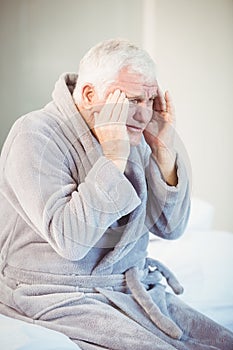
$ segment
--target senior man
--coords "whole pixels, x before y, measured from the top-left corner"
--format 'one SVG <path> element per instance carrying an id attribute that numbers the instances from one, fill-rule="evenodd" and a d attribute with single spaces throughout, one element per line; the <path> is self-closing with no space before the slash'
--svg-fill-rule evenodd
<path id="1" fill-rule="evenodd" d="M 174 145 L 174 110 L 169 92 L 163 94 L 157 83 L 154 63 L 146 52 L 125 40 L 107 40 L 95 46 L 83 57 L 77 74 L 63 74 L 56 83 L 51 102 L 42 109 L 28 114 L 18 119 L 11 130 L 3 148 L 1 159 L 0 207 L 1 246 L 0 312 L 9 316 L 38 324 L 65 333 L 82 349 L 132 349 L 136 350 L 157 349 L 231 349 L 233 337 L 230 332 L 184 304 L 172 293 L 167 292 L 160 278 L 164 277 L 176 294 L 182 293 L 182 288 L 174 276 L 162 263 L 147 257 L 149 232 L 166 239 L 176 239 L 183 233 L 189 214 L 189 183 L 186 170 L 181 158 Z"/>

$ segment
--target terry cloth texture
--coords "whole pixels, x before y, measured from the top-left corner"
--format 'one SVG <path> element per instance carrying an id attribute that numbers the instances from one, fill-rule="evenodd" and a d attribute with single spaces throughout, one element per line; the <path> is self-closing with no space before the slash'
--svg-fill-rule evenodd
<path id="1" fill-rule="evenodd" d="M 68 336 L 83 350 L 112 349 L 116 350 L 179 349 L 232 349 L 233 339 L 232 333 L 186 305 L 175 294 L 166 292 L 165 280 L 177 294 L 182 293 L 182 288 L 172 273 L 161 263 L 147 257 L 149 231 L 165 239 L 176 239 L 182 234 L 187 223 L 189 212 L 189 186 L 186 172 L 181 157 L 177 155 L 178 186 L 172 187 L 165 183 L 144 139 L 138 147 L 132 147 L 124 175 L 104 156 L 100 146 L 76 108 L 72 96 L 77 77 L 75 74 L 63 74 L 55 85 L 52 101 L 42 109 L 31 113 L 18 119 L 12 128 L 3 148 L 1 157 L 0 180 L 0 238 L 1 260 L 0 291 L 0 312 L 6 315 L 44 326 L 62 332 Z"/>

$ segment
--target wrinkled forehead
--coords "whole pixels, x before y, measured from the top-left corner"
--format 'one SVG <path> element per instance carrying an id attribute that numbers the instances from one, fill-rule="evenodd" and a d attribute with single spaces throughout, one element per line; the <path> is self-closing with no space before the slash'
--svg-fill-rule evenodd
<path id="1" fill-rule="evenodd" d="M 158 88 L 158 84 L 155 78 L 154 81 L 150 81 L 140 74 L 139 73 L 129 72 L 126 70 L 124 70 L 120 72 L 118 76 L 115 80 L 111 85 L 110 90 L 111 88 L 111 92 L 116 89 L 119 89 L 125 92 L 127 96 L 145 96 L 145 98 L 149 98 L 152 96 L 157 95 Z"/>

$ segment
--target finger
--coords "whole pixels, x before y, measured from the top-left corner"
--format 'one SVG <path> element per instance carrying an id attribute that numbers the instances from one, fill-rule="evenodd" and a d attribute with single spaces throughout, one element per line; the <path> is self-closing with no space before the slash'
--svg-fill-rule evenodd
<path id="1" fill-rule="evenodd" d="M 159 111 L 157 112 L 161 111 L 160 101 L 159 96 L 156 96 L 154 100 L 153 109 L 155 111 Z"/>
<path id="2" fill-rule="evenodd" d="M 119 89 L 118 89 L 113 92 L 115 93 L 110 93 L 100 113 L 98 122 L 100 123 L 104 123 L 109 122 L 112 118 L 113 108 L 114 110 L 115 105 L 117 102 L 121 93 Z"/>
<path id="3" fill-rule="evenodd" d="M 175 113 L 175 111 L 171 96 L 169 92 L 170 91 L 166 91 L 165 93 L 166 109 L 166 110 L 169 114 L 174 115 Z"/>
<path id="4" fill-rule="evenodd" d="M 110 102 L 116 103 L 121 93 L 120 89 L 116 89 L 113 93 L 110 93 L 106 101 L 106 103 L 112 103 Z"/>
<path id="5" fill-rule="evenodd" d="M 129 105 L 129 100 L 126 98 L 124 98 L 124 100 L 122 104 L 122 107 L 121 112 L 119 116 L 119 122 L 126 124 L 127 119 L 128 115 Z"/>
<path id="6" fill-rule="evenodd" d="M 120 96 L 118 98 L 117 102 L 114 104 L 112 113 L 111 118 L 111 122 L 115 122 L 119 121 L 121 112 L 123 107 L 123 103 L 125 99 L 125 93 L 123 92 L 121 92 Z"/>
<path id="7" fill-rule="evenodd" d="M 154 111 L 161 112 L 162 112 L 166 110 L 166 103 L 161 88 L 158 87 L 157 93 L 158 92 L 157 96 L 155 98 L 153 107 Z"/>
<path id="8" fill-rule="evenodd" d="M 112 93 L 110 93 L 107 98 L 106 101 L 101 109 L 101 111 L 100 112 L 96 114 L 95 112 L 94 116 L 95 114 L 95 120 L 96 124 L 102 124 L 106 122 L 107 118 L 107 116 L 111 115 L 112 111 L 112 106 L 110 102 L 112 97 Z"/>
<path id="9" fill-rule="evenodd" d="M 162 88 L 158 88 L 158 99 L 160 106 L 160 111 L 165 112 L 166 110 L 166 101 L 163 93 L 161 89 Z"/>

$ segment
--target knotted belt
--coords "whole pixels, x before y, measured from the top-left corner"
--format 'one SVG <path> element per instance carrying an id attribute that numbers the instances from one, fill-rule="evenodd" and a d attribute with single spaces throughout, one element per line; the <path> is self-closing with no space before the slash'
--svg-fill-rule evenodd
<path id="1" fill-rule="evenodd" d="M 133 267 L 126 271 L 126 281 L 128 286 L 131 291 L 134 298 L 137 302 L 144 310 L 156 326 L 165 333 L 171 337 L 176 339 L 180 339 L 182 335 L 181 329 L 169 318 L 162 313 L 157 305 L 155 304 L 150 295 L 146 290 L 140 280 L 140 272 L 137 267 Z M 172 272 L 164 265 L 158 261 L 151 259 L 147 259 L 148 268 L 156 268 L 154 276 L 158 279 L 160 278 L 160 274 L 166 278 L 168 284 L 173 290 L 176 294 L 180 294 L 183 292 L 183 288 L 178 281 Z"/>

